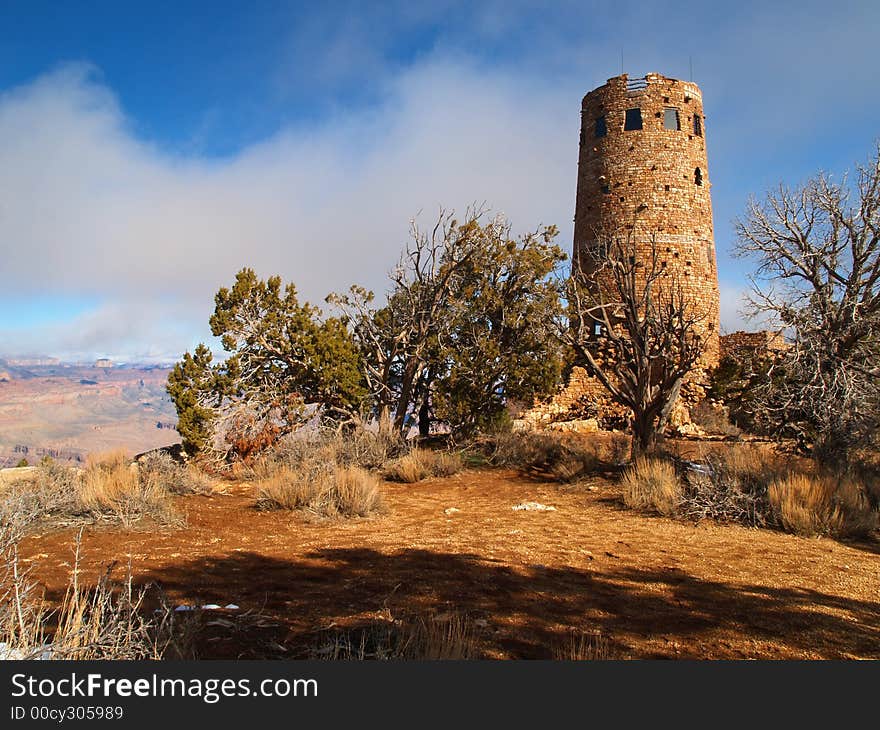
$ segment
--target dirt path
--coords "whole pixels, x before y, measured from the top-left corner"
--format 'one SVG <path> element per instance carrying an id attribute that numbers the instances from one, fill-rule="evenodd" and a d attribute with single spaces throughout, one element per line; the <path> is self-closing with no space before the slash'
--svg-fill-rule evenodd
<path id="1" fill-rule="evenodd" d="M 296 513 L 255 511 L 250 485 L 232 485 L 223 495 L 179 497 L 178 505 L 188 514 L 188 528 L 175 531 L 87 530 L 83 543 L 85 576 L 96 576 L 112 561 L 131 562 L 137 580 L 157 582 L 176 603 L 233 602 L 245 610 L 258 610 L 279 624 L 272 638 L 294 652 L 319 630 L 419 612 L 465 610 L 480 626 L 480 640 L 490 657 L 549 658 L 571 628 L 603 632 L 619 656 L 687 658 L 880 658 L 880 544 L 846 544 L 825 539 L 805 539 L 770 531 L 705 523 L 697 525 L 641 515 L 620 508 L 615 485 L 603 480 L 569 490 L 502 471 L 468 471 L 448 479 L 384 487 L 390 513 L 378 518 L 336 522 L 310 521 Z M 72 554 L 72 530 L 28 538 L 22 550 L 55 601 L 67 580 Z M 248 655 L 241 642 L 219 636 L 210 653 L 217 656 Z M 527 500 L 557 507 L 551 512 L 513 511 L 511 507 Z"/>

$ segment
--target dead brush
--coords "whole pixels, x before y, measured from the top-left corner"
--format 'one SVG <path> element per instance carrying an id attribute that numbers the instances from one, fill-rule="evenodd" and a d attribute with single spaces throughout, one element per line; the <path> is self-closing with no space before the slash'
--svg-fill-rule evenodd
<path id="1" fill-rule="evenodd" d="M 624 503 L 632 509 L 653 511 L 665 516 L 672 516 L 677 512 L 684 499 L 684 490 L 676 474 L 674 466 L 668 461 L 640 457 L 624 473 L 621 479 Z"/>
<path id="2" fill-rule="evenodd" d="M 679 510 L 681 516 L 692 520 L 711 519 L 721 522 L 737 523 L 755 527 L 763 526 L 772 521 L 768 499 L 768 487 L 772 481 L 788 474 L 793 465 L 782 461 L 772 453 L 742 446 L 712 451 L 697 464 L 682 461 L 682 477 L 686 486 L 684 500 Z"/>
<path id="3" fill-rule="evenodd" d="M 824 475 L 792 474 L 772 482 L 767 493 L 775 517 L 784 529 L 803 536 L 864 537 L 878 527 L 878 514 L 871 507 L 866 488 L 852 477 Z"/>
<path id="4" fill-rule="evenodd" d="M 397 434 L 371 430 L 359 425 L 344 431 L 334 428 L 318 428 L 308 433 L 295 434 L 282 440 L 273 450 L 264 454 L 254 465 L 254 469 L 261 477 L 274 468 L 289 467 L 297 469 L 304 465 L 319 462 L 359 467 L 370 470 L 382 470 L 391 462 L 405 454 L 409 447 Z"/>
<path id="5" fill-rule="evenodd" d="M 436 451 L 420 448 L 415 448 L 407 454 L 390 463 L 384 473 L 385 478 L 391 481 L 407 483 L 414 483 L 429 477 L 448 477 L 462 470 L 462 460 L 460 455 L 452 452 Z"/>
<path id="6" fill-rule="evenodd" d="M 38 467 L 32 479 L 17 481 L 6 486 L 0 494 L 0 524 L 13 526 L 20 531 L 25 531 L 34 525 L 49 522 L 61 526 L 73 525 L 89 521 L 83 510 L 78 497 L 81 480 L 80 475 L 74 470 L 54 464 L 45 464 Z"/>

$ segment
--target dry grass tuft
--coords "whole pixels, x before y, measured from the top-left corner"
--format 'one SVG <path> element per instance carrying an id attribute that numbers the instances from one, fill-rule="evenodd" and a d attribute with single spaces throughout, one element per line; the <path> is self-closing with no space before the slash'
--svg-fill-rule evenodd
<path id="1" fill-rule="evenodd" d="M 674 515 L 684 499 L 684 490 L 671 463 L 655 459 L 639 458 L 630 468 L 625 471 L 621 479 L 625 504 L 630 508 L 653 511 L 666 516 Z"/>
<path id="2" fill-rule="evenodd" d="M 214 482 L 209 476 L 193 465 L 184 465 L 177 462 L 166 452 L 156 450 L 143 455 L 137 462 L 138 471 L 141 478 L 149 477 L 169 493 L 181 495 L 194 494 L 211 494 L 214 490 Z"/>
<path id="3" fill-rule="evenodd" d="M 325 632 L 311 652 L 311 658 L 330 660 L 459 660 L 478 659 L 481 654 L 472 623 L 467 616 L 456 612 L 449 614 L 431 614 L 409 618 L 404 620 L 373 622 L 366 626 L 351 630 Z"/>
<path id="4" fill-rule="evenodd" d="M 327 517 L 363 517 L 383 511 L 384 507 L 378 479 L 367 471 L 358 467 L 346 467 L 336 466 L 297 470 L 289 467 L 282 467 L 257 482 L 257 508 L 265 510 L 281 509 L 290 510 L 301 510 Z"/>
<path id="5" fill-rule="evenodd" d="M 460 455 L 450 452 L 438 452 L 420 448 L 416 448 L 407 454 L 395 460 L 386 468 L 384 475 L 387 480 L 408 483 L 414 483 L 429 477 L 448 477 L 462 470 L 462 461 Z"/>
<path id="6" fill-rule="evenodd" d="M 617 658 L 607 638 L 597 631 L 590 632 L 582 631 L 570 631 L 567 639 L 554 647 L 554 659 L 561 661 L 576 661 L 609 660 Z"/>
<path id="7" fill-rule="evenodd" d="M 775 516 L 786 530 L 805 536 L 816 536 L 825 535 L 835 537 L 866 536 L 878 527 L 878 515 L 871 507 L 865 487 L 852 477 L 836 477 L 825 475 L 792 474 L 772 482 L 767 495 Z"/>

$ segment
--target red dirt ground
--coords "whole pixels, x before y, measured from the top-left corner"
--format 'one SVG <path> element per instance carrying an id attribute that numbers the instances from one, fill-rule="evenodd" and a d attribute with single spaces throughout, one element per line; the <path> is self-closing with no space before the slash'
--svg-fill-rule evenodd
<path id="1" fill-rule="evenodd" d="M 587 485 L 565 488 L 505 471 L 469 470 L 453 477 L 411 485 L 385 484 L 384 491 L 389 512 L 381 517 L 346 521 L 318 521 L 297 513 L 256 511 L 252 486 L 239 482 L 214 495 L 175 498 L 189 520 L 185 529 L 152 531 L 90 528 L 83 535 L 84 578 L 98 576 L 110 562 L 129 563 L 138 583 L 157 582 L 175 603 L 232 603 L 265 617 L 260 642 L 270 637 L 277 656 L 299 656 L 320 631 L 419 613 L 462 611 L 473 620 L 485 656 L 504 658 L 550 658 L 573 629 L 604 634 L 616 656 L 638 658 L 880 658 L 880 544 L 801 538 L 777 532 L 710 523 L 692 524 L 624 510 L 613 482 L 598 478 Z M 75 531 L 69 530 L 28 537 L 21 549 L 51 600 L 58 601 L 69 576 Z M 213 657 L 256 656 L 254 645 L 246 635 L 217 634 L 200 655 Z M 513 511 L 511 507 L 527 500 L 555 506 L 554 512 Z"/>

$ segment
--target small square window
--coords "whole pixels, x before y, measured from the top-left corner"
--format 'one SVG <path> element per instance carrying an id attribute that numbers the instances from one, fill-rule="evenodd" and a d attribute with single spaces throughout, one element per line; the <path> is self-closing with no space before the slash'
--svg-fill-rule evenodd
<path id="1" fill-rule="evenodd" d="M 605 116 L 604 115 L 596 118 L 595 123 L 595 137 L 598 138 L 606 136 L 607 132 L 607 128 Z"/>
<path id="2" fill-rule="evenodd" d="M 602 336 L 602 325 L 599 321 L 594 321 L 593 326 L 593 336 Z"/>
<path id="3" fill-rule="evenodd" d="M 664 110 L 664 129 L 678 131 L 680 130 L 680 124 L 678 111 L 676 108 L 666 107 Z"/>
<path id="4" fill-rule="evenodd" d="M 640 130 L 643 128 L 642 123 L 642 116 L 640 108 L 635 108 L 633 109 L 627 109 L 625 113 L 625 117 L 624 130 L 627 131 Z"/>

